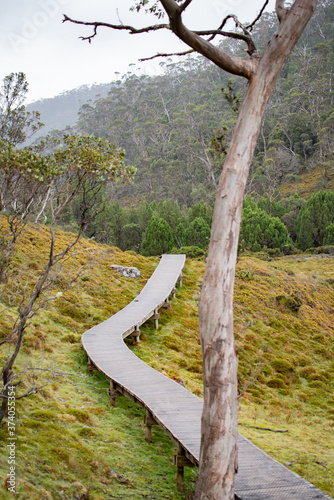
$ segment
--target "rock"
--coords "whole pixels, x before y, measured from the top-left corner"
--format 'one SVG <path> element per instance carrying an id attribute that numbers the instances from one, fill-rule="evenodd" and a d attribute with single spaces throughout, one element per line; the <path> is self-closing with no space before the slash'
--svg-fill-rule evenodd
<path id="1" fill-rule="evenodd" d="M 125 267 L 117 265 L 111 265 L 111 268 L 116 271 L 124 277 L 135 278 L 141 277 L 141 273 L 138 268 L 134 267 Z"/>

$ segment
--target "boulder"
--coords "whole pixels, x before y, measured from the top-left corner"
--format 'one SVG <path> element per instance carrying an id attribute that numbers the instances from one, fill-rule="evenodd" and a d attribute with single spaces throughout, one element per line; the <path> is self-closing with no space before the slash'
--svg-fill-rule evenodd
<path id="1" fill-rule="evenodd" d="M 141 277 L 141 273 L 138 268 L 134 267 L 125 267 L 117 265 L 111 265 L 111 268 L 116 271 L 124 277 L 135 278 Z"/>

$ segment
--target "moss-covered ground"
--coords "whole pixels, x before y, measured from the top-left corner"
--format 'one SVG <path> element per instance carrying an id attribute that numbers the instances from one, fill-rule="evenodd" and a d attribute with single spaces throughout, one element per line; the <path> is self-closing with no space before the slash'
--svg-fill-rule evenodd
<path id="1" fill-rule="evenodd" d="M 182 494 L 176 491 L 175 472 L 172 462 L 175 446 L 159 427 L 153 430 L 153 443 L 149 445 L 144 440 L 143 411 L 125 398 L 118 398 L 116 408 L 111 408 L 107 392 L 108 385 L 100 373 L 87 374 L 85 355 L 80 342 L 81 333 L 126 305 L 140 291 L 158 263 L 158 259 L 143 257 L 85 240 L 79 255 L 68 261 L 53 293 L 58 293 L 58 298 L 34 317 L 25 335 L 24 343 L 16 367 L 37 366 L 63 372 L 64 376 L 53 381 L 36 394 L 16 402 L 16 458 L 17 488 L 22 499 L 184 499 L 190 498 L 196 475 L 196 469 L 186 469 L 186 490 Z M 241 392 L 246 391 L 240 399 L 239 427 L 242 433 L 274 457 L 334 497 L 334 440 L 333 436 L 334 394 L 333 384 L 334 372 L 334 290 L 333 286 L 334 260 L 329 256 L 299 256 L 267 261 L 249 255 L 240 258 L 237 268 L 235 294 L 235 330 L 239 355 L 239 383 Z M 157 332 L 151 319 L 143 328 L 139 345 L 133 348 L 137 355 L 157 369 L 176 380 L 182 380 L 187 388 L 201 397 L 202 393 L 201 349 L 198 338 L 197 307 L 205 263 L 189 260 L 186 265 L 182 289 L 178 289 L 170 311 L 162 310 Z M 39 270 L 47 251 L 47 229 L 42 229 L 37 233 L 32 228 L 25 236 L 15 256 L 17 279 L 32 279 Z M 0 498 L 12 498 L 5 485 L 8 470 L 7 425 L 0 430 Z M 123 278 L 110 268 L 111 264 L 138 266 L 142 273 L 141 279 Z M 3 332 L 10 326 L 15 309 L 14 303 L 0 318 Z M 80 264 L 86 266 L 75 284 L 65 291 L 67 279 Z M 37 384 L 46 381 L 47 372 L 35 373 Z M 67 242 L 70 234 L 58 232 L 59 244 Z M 264 428 L 289 431 L 284 433 L 274 433 Z M 87 255 L 93 258 L 92 264 L 87 263 Z M 29 385 L 27 379 L 20 391 Z"/>

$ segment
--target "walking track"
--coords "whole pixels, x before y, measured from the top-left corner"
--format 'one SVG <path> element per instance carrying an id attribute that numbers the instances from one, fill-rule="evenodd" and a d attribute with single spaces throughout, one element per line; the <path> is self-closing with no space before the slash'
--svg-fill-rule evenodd
<path id="1" fill-rule="evenodd" d="M 177 475 L 178 487 L 182 486 L 183 467 L 187 465 L 198 465 L 200 448 L 202 400 L 177 383 L 147 365 L 134 355 L 122 340 L 131 335 L 135 340 L 139 339 L 141 325 L 150 318 L 155 319 L 157 325 L 160 307 L 169 307 L 169 297 L 176 294 L 175 286 L 178 280 L 182 281 L 182 272 L 185 262 L 185 255 L 163 255 L 159 265 L 139 295 L 126 307 L 104 322 L 85 332 L 82 338 L 83 346 L 88 356 L 89 364 L 94 366 L 110 380 L 110 398 L 113 405 L 117 395 L 125 395 L 146 409 L 146 440 L 151 440 L 151 425 L 160 424 L 178 445 L 178 453 L 174 458 L 174 462 L 177 467 Z M 279 463 L 239 434 L 239 469 L 236 482 L 236 500 L 292 500 L 327 499 L 331 498 L 313 485 Z"/>

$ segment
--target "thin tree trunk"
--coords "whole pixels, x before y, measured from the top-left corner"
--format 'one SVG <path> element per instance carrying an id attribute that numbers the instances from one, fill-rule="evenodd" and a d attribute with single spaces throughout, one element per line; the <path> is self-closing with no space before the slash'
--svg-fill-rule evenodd
<path id="1" fill-rule="evenodd" d="M 199 468 L 194 500 L 234 500 L 235 484 L 234 475 L 237 470 L 237 417 L 238 413 L 237 382 L 238 359 L 234 341 L 233 326 L 233 303 L 234 281 L 243 199 L 249 171 L 257 139 L 260 132 L 263 116 L 278 76 L 293 47 L 311 16 L 313 4 L 309 1 L 310 16 L 299 16 L 297 11 L 295 20 L 291 14 L 289 20 L 271 40 L 265 53 L 258 61 L 258 65 L 248 83 L 248 88 L 238 118 L 217 190 L 209 251 L 199 305 L 199 326 L 203 357 L 204 387 L 204 404 L 202 418 L 201 446 Z M 296 18 L 300 19 L 298 29 L 293 30 Z"/>
<path id="2" fill-rule="evenodd" d="M 199 325 L 203 355 L 204 387 L 204 408 L 202 418 L 202 429 L 199 477 L 196 488 L 195 500 L 211 500 L 234 499 L 234 474 L 237 467 L 237 418 L 238 410 L 237 387 L 237 376 L 238 362 L 233 333 L 233 300 L 234 280 L 243 198 L 250 165 L 268 97 L 262 97 L 263 89 L 251 82 L 242 106 L 218 187 L 208 257 L 199 306 Z M 259 101 L 263 101 L 259 111 Z"/>

